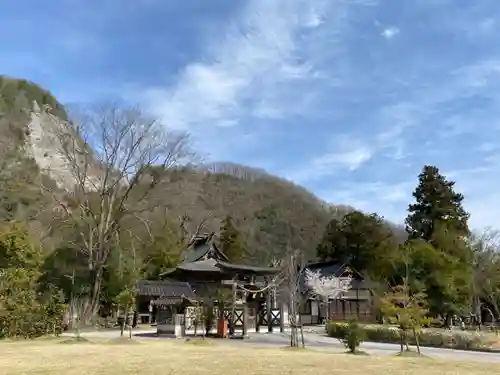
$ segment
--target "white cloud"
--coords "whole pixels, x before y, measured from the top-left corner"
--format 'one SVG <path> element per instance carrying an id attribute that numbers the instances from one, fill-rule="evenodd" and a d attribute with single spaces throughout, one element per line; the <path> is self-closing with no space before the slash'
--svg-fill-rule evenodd
<path id="1" fill-rule="evenodd" d="M 269 116 L 273 118 L 281 116 L 281 106 L 275 102 L 280 101 L 282 85 L 291 82 L 304 80 L 313 78 L 314 70 L 307 62 L 301 62 L 297 59 L 298 35 L 305 30 L 319 27 L 322 22 L 322 1 L 317 1 L 250 1 L 239 19 L 231 21 L 219 40 L 216 35 L 208 37 L 204 60 L 190 63 L 183 69 L 174 87 L 147 89 L 146 98 L 154 112 L 161 114 L 169 125 L 179 128 L 192 128 L 197 125 L 212 126 L 236 124 L 255 109 L 261 117 Z M 263 103 L 255 102 L 255 97 L 264 96 L 267 102 Z"/>
<path id="2" fill-rule="evenodd" d="M 365 212 L 375 212 L 396 223 L 402 223 L 404 217 L 404 213 L 411 199 L 411 193 L 417 181 L 415 177 L 415 181 L 411 180 L 393 183 L 389 183 L 378 180 L 379 181 L 347 184 L 343 184 L 332 190 L 327 190 L 320 192 L 320 196 L 326 200 L 338 204 L 351 205 Z"/>
<path id="3" fill-rule="evenodd" d="M 351 135 L 345 135 L 337 134 L 326 150 L 312 159 L 294 167 L 283 174 L 288 178 L 300 183 L 312 182 L 322 178 L 346 171 L 354 171 L 358 169 L 372 158 L 375 150 L 362 140 Z"/>
<path id="4" fill-rule="evenodd" d="M 308 115 L 315 112 L 316 103 L 325 87 L 332 88 L 339 73 L 336 68 L 337 60 L 331 58 L 337 54 L 336 44 L 348 22 L 351 7 L 368 4 L 373 0 L 346 1 L 342 0 L 257 0 L 248 2 L 237 18 L 228 20 L 226 28 L 204 37 L 204 58 L 198 61 L 192 61 L 181 70 L 174 85 L 145 88 L 141 96 L 144 107 L 160 117 L 168 125 L 175 128 L 188 130 L 199 139 L 211 139 L 210 152 L 230 147 L 237 147 L 238 138 L 237 134 L 243 126 L 256 128 L 261 124 Z M 228 133 L 219 128 L 231 126 L 231 142 L 227 141 Z M 324 70 L 319 66 L 328 60 L 328 69 Z M 207 144 L 200 143 L 199 147 L 206 148 Z M 249 147 L 245 144 L 240 147 Z"/>
<path id="5" fill-rule="evenodd" d="M 366 147 L 360 147 L 338 152 L 334 152 L 323 155 L 313 160 L 312 167 L 317 172 L 325 171 L 326 172 L 331 169 L 341 168 L 345 168 L 351 171 L 358 169 L 358 168 L 372 157 L 372 151 Z"/>
<path id="6" fill-rule="evenodd" d="M 391 39 L 398 35 L 400 32 L 399 28 L 395 27 L 391 27 L 384 29 L 381 34 L 384 38 L 389 39 Z"/>

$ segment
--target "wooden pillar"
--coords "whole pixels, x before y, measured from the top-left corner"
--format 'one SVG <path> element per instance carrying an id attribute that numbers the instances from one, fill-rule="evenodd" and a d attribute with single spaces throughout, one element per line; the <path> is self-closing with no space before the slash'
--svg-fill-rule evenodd
<path id="1" fill-rule="evenodd" d="M 356 317 L 359 321 L 360 317 L 360 312 L 359 295 L 359 290 L 357 287 L 356 292 L 356 313 L 357 317 Z"/>
<path id="2" fill-rule="evenodd" d="M 229 329 L 229 333 L 231 336 L 234 335 L 235 331 L 235 325 L 234 327 L 235 317 L 236 302 L 237 292 L 236 282 L 237 281 L 233 280 L 232 291 L 232 307 L 230 316 Z"/>
<path id="3" fill-rule="evenodd" d="M 272 298 L 271 290 L 267 288 L 266 310 L 267 318 L 268 332 L 273 332 L 272 321 L 272 305 L 271 296 Z"/>
<path id="4" fill-rule="evenodd" d="M 247 297 L 247 293 L 245 292 L 243 296 L 244 300 L 243 309 L 243 316 L 242 335 L 243 337 L 247 336 L 247 332 L 248 312 Z"/>
<path id="5" fill-rule="evenodd" d="M 255 322 L 255 329 L 258 334 L 260 331 L 261 310 L 261 302 L 260 298 L 261 298 L 258 294 L 256 297 L 256 303 Z"/>
<path id="6" fill-rule="evenodd" d="M 280 332 L 283 333 L 284 331 L 284 307 L 283 302 L 281 299 L 279 303 L 280 315 Z"/>

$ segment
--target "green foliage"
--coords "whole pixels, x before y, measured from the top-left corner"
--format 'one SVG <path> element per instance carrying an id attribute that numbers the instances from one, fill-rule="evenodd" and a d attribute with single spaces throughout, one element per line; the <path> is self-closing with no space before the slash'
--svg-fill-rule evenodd
<path id="1" fill-rule="evenodd" d="M 55 115 L 64 120 L 69 119 L 64 108 L 55 98 L 51 93 L 43 89 L 38 85 L 23 79 L 16 79 L 0 75 L 0 108 L 12 108 L 27 109 L 33 101 L 36 101 L 40 106 L 49 105 Z"/>
<path id="2" fill-rule="evenodd" d="M 466 235 L 469 233 L 468 222 L 469 215 L 462 206 L 462 203 L 464 198 L 462 194 L 456 193 L 453 189 L 455 182 L 446 180 L 437 167 L 425 165 L 419 177 L 419 183 L 413 194 L 416 203 L 409 205 L 409 215 L 406 220 L 406 230 L 411 238 L 420 238 L 426 241 L 432 241 L 435 233 L 441 223 L 446 223 L 447 228 L 460 235 Z"/>
<path id="3" fill-rule="evenodd" d="M 55 335 L 59 335 L 63 332 L 64 326 L 64 321 L 62 318 L 67 310 L 67 305 L 65 302 L 65 297 L 64 292 L 51 284 L 42 294 L 41 299 L 42 315 L 45 319 L 46 331 Z"/>
<path id="4" fill-rule="evenodd" d="M 409 206 L 409 214 L 406 220 L 406 229 L 409 235 L 411 251 L 411 264 L 409 268 L 412 274 L 412 280 L 417 280 L 426 291 L 428 297 L 430 313 L 434 315 L 450 316 L 452 314 L 466 312 L 470 301 L 473 272 L 472 251 L 469 245 L 466 241 L 466 237 L 469 233 L 468 222 L 469 215 L 462 206 L 464 196 L 454 191 L 454 181 L 448 181 L 435 166 L 425 166 L 419 176 L 419 183 L 413 194 L 416 202 Z"/>
<path id="5" fill-rule="evenodd" d="M 474 349 L 489 348 L 496 341 L 494 337 L 481 334 L 468 332 L 431 329 L 425 329 L 418 334 L 418 339 L 421 346 L 460 349 L 464 350 L 469 349 Z M 366 335 L 366 341 L 399 344 L 401 339 L 400 335 L 400 331 L 398 327 L 383 325 L 364 325 L 363 329 Z M 327 336 L 335 338 L 342 339 L 346 336 L 347 327 L 347 323 L 338 323 L 332 322 L 327 324 Z M 409 345 L 416 345 L 416 339 L 414 333 L 410 331 L 407 337 Z"/>
<path id="6" fill-rule="evenodd" d="M 427 307 L 426 295 L 423 293 L 411 293 L 409 286 L 406 283 L 395 287 L 382 298 L 380 302 L 380 308 L 383 315 L 388 318 L 389 322 L 397 325 L 400 331 L 401 339 L 401 351 L 403 351 L 403 345 L 408 346 L 408 332 L 411 331 L 416 339 L 417 346 L 419 346 L 418 336 L 421 330 L 422 326 L 428 322 L 427 315 L 428 310 Z"/>
<path id="7" fill-rule="evenodd" d="M 115 297 L 115 303 L 120 307 L 127 311 L 135 305 L 135 301 L 136 293 L 133 287 L 127 286 Z"/>
<path id="8" fill-rule="evenodd" d="M 38 276 L 38 271 L 43 261 L 43 254 L 40 247 L 32 243 L 29 235 L 26 229 L 18 223 L 13 222 L 0 227 L 0 269 L 17 268 L 22 268 L 35 273 L 34 276 Z"/>
<path id="9" fill-rule="evenodd" d="M 379 277 L 385 273 L 396 248 L 396 240 L 392 231 L 383 221 L 380 217 L 375 214 L 368 215 L 358 211 L 354 211 L 347 214 L 341 219 L 332 219 L 328 224 L 326 228 L 321 241 L 317 247 L 317 254 L 320 259 L 327 260 L 332 260 L 342 263 L 347 263 L 358 271 Z"/>
<path id="10" fill-rule="evenodd" d="M 220 246 L 221 250 L 229 259 L 231 261 L 236 263 L 242 260 L 245 256 L 245 246 L 241 237 L 241 235 L 234 225 L 232 217 L 228 215 L 224 219 L 221 223 L 220 238 Z"/>
<path id="11" fill-rule="evenodd" d="M 32 242 L 26 230 L 17 223 L 4 225 L 0 232 L 0 337 L 35 337 L 50 333 L 61 333 L 63 314 L 65 308 L 63 296 L 57 289 L 53 288 L 44 291 L 39 288 L 40 267 L 43 261 L 43 254 L 40 248 Z"/>
<path id="12" fill-rule="evenodd" d="M 366 337 L 366 333 L 362 326 L 355 320 L 350 320 L 346 327 L 344 337 L 343 335 L 342 340 L 347 349 L 352 353 L 356 353 L 360 345 Z"/>
<path id="13" fill-rule="evenodd" d="M 162 273 L 178 264 L 182 253 L 186 248 L 186 244 L 179 231 L 179 225 L 169 217 L 165 217 L 160 221 L 161 225 L 153 228 L 152 239 L 145 239 L 146 244 L 140 253 L 144 259 L 145 267 L 148 277 L 153 278 L 157 278 Z"/>

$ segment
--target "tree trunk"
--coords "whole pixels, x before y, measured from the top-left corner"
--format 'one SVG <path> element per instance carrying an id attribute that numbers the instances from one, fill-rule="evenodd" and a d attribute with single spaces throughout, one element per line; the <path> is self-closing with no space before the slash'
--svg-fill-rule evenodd
<path id="1" fill-rule="evenodd" d="M 83 314 L 85 324 L 90 324 L 98 312 L 100 297 L 102 283 L 103 273 L 103 269 L 100 265 L 97 269 L 93 270 L 92 274 L 93 276 L 91 292 Z"/>
<path id="2" fill-rule="evenodd" d="M 415 338 L 417 350 L 418 354 L 421 355 L 420 347 L 419 343 L 419 339 L 417 330 L 414 327 L 413 329 L 413 333 Z"/>
<path id="3" fill-rule="evenodd" d="M 124 318 L 121 325 L 120 330 L 121 328 L 121 337 L 125 336 L 124 335 L 124 331 L 126 326 L 128 326 L 128 320 L 129 308 L 127 307 L 124 312 Z"/>
<path id="4" fill-rule="evenodd" d="M 403 353 L 404 349 L 404 332 L 401 328 L 400 330 L 400 352 Z"/>

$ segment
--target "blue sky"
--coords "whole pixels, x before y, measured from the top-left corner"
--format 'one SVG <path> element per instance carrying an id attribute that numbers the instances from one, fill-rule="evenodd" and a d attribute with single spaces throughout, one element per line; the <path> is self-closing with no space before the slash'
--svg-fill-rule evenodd
<path id="1" fill-rule="evenodd" d="M 117 95 L 141 105 L 171 127 L 190 131 L 197 149 L 208 160 L 226 160 L 258 167 L 298 182 L 329 202 L 349 205 L 378 213 L 395 222 L 402 222 L 423 164 L 435 164 L 450 178 L 457 181 L 457 189 L 465 194 L 465 208 L 470 211 L 473 228 L 500 227 L 500 53 L 500 1 L 496 0 L 183 0 L 119 0 L 54 1 L 16 0 L 0 4 L 0 73 L 31 79 L 51 90 L 63 102 L 86 102 Z"/>

